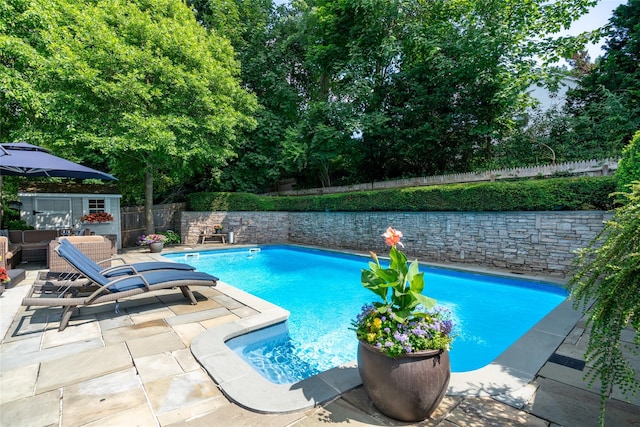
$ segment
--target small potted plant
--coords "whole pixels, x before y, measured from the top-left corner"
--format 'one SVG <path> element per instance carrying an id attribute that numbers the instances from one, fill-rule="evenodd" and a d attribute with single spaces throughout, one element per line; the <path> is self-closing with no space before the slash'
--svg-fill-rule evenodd
<path id="1" fill-rule="evenodd" d="M 359 340 L 358 353 L 358 367 L 365 391 L 379 410 L 390 417 L 405 421 L 420 421 L 430 416 L 444 397 L 450 377 L 450 364 L 448 352 L 453 341 L 451 313 L 446 309 L 436 307 L 436 300 L 422 294 L 424 287 L 424 273 L 420 272 L 417 260 L 408 265 L 406 256 L 396 247 L 401 245 L 402 232 L 389 227 L 383 235 L 387 245 L 391 246 L 389 266 L 383 266 L 375 253 L 370 252 L 374 262 L 369 262 L 369 269 L 362 269 L 361 279 L 362 285 L 380 297 L 381 301 L 365 304 L 353 325 Z"/>
<path id="2" fill-rule="evenodd" d="M 215 231 L 215 233 L 222 233 L 223 228 L 224 230 L 224 225 L 220 224 L 217 224 L 213 227 Z"/>
<path id="3" fill-rule="evenodd" d="M 166 237 L 162 234 L 149 234 L 147 235 L 143 235 L 139 238 L 137 243 L 141 246 L 149 246 L 151 253 L 159 253 L 162 251 L 163 247 Z"/>

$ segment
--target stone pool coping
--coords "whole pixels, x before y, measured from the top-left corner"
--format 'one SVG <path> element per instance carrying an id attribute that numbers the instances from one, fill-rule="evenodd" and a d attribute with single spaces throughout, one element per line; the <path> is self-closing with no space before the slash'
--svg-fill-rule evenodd
<path id="1" fill-rule="evenodd" d="M 213 328 L 196 337 L 191 344 L 191 352 L 230 400 L 243 407 L 261 413 L 287 413 L 311 408 L 331 400 L 361 384 L 355 360 L 312 377 L 292 384 L 276 384 L 267 380 L 224 343 L 235 337 L 285 321 L 289 315 L 289 311 L 220 281 L 217 290 L 260 313 L 258 314 Z M 543 365 L 555 351 L 582 316 L 580 312 L 573 309 L 571 301 L 565 300 L 499 356 L 495 361 L 480 369 L 461 373 L 452 373 L 447 395 L 490 396 L 516 407 L 521 407 L 536 390 L 528 385 Z M 495 275 L 553 283 L 555 281 L 532 276 L 491 273 Z M 478 268 L 462 270 L 478 272 Z"/>

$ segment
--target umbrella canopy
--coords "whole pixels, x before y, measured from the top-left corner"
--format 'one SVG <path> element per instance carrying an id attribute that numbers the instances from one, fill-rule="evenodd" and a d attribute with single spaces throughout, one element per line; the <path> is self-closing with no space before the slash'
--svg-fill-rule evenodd
<path id="1" fill-rule="evenodd" d="M 37 177 L 58 177 L 82 179 L 118 180 L 114 176 L 67 160 L 50 154 L 47 149 L 22 142 L 18 143 L 4 143 L 0 144 L 0 175 L 26 176 Z"/>

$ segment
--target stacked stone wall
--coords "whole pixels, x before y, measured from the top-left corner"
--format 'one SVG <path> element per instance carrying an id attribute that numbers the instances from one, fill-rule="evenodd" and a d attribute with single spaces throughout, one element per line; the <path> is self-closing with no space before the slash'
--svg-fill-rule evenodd
<path id="1" fill-rule="evenodd" d="M 405 252 L 426 262 L 443 263 L 463 263 L 524 273 L 538 273 L 562 277 L 569 274 L 575 250 L 587 246 L 602 228 L 604 221 L 611 217 L 608 212 L 511 212 L 477 213 L 427 212 L 418 213 L 370 212 L 351 213 L 347 212 L 306 213 L 284 212 L 184 212 L 181 218 L 184 243 L 194 244 L 203 227 L 224 223 L 226 229 L 233 229 L 236 243 L 290 243 L 365 251 L 388 252 L 380 235 L 390 225 L 404 233 Z"/>
<path id="2" fill-rule="evenodd" d="M 198 238 L 205 229 L 211 230 L 215 224 L 222 224 L 225 232 L 233 231 L 235 242 L 240 243 L 262 244 L 269 243 L 289 243 L 289 230 L 288 213 L 284 212 L 190 212 L 184 211 L 181 216 L 181 233 L 182 243 L 189 244 L 194 244 L 198 242 Z"/>

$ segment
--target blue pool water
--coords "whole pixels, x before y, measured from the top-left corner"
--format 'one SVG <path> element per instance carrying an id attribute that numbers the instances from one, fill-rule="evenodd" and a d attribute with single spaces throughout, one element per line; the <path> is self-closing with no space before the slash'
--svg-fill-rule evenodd
<path id="1" fill-rule="evenodd" d="M 199 252 L 197 257 L 180 254 L 165 254 L 167 258 L 191 264 L 199 270 L 213 274 L 225 282 L 286 309 L 291 313 L 287 322 L 228 341 L 228 345 L 250 363 L 263 375 L 275 383 L 292 383 L 356 359 L 357 343 L 354 331 L 350 330 L 351 322 L 358 314 L 363 304 L 377 300 L 377 296 L 362 287 L 360 280 L 361 269 L 367 267 L 370 258 L 318 250 L 286 246 L 266 246 L 250 252 L 248 248 Z M 564 289 L 550 284 L 426 267 L 421 267 L 425 274 L 425 294 L 437 299 L 438 304 L 448 307 L 453 313 L 456 337 L 451 354 L 452 372 L 462 372 L 477 369 L 490 363 L 535 324 L 563 301 L 567 295 Z"/>

